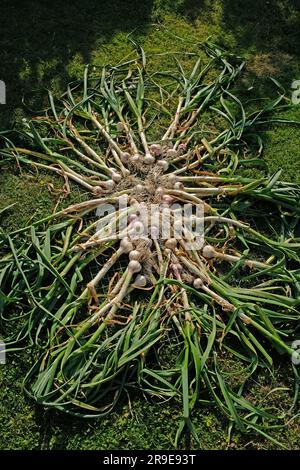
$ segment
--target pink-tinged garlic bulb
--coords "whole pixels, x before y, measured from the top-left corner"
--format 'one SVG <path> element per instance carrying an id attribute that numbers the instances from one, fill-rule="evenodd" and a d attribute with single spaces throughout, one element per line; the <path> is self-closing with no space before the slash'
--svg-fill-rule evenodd
<path id="1" fill-rule="evenodd" d="M 171 263 L 170 265 L 170 269 L 175 272 L 179 272 L 178 273 L 182 272 L 183 268 L 181 264 L 177 263 Z"/>
<path id="2" fill-rule="evenodd" d="M 167 206 L 171 206 L 173 204 L 174 200 L 174 198 L 172 196 L 168 195 L 164 195 L 162 198 L 162 203 L 166 205 Z"/>
<path id="3" fill-rule="evenodd" d="M 113 170 L 111 170 L 111 175 L 110 173 L 111 178 L 115 183 L 119 183 L 122 179 L 122 176 L 118 173 Z"/>
<path id="4" fill-rule="evenodd" d="M 178 147 L 178 151 L 180 155 L 184 154 L 184 152 L 185 152 L 187 148 L 187 144 L 185 143 L 180 143 Z"/>
<path id="5" fill-rule="evenodd" d="M 156 157 L 159 157 L 160 156 L 162 152 L 162 148 L 161 145 L 157 144 L 153 144 L 150 146 L 150 150 L 152 154 Z"/>
<path id="6" fill-rule="evenodd" d="M 130 157 L 131 157 L 129 153 L 128 152 L 124 152 L 122 153 L 120 158 L 122 162 L 126 164 L 127 163 L 130 161 Z"/>

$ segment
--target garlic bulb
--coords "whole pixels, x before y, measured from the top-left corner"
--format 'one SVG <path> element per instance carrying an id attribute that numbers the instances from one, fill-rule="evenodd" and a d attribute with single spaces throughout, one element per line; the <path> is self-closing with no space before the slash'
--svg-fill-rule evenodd
<path id="1" fill-rule="evenodd" d="M 103 188 L 105 188 L 107 190 L 114 190 L 115 186 L 115 182 L 112 180 L 107 180 L 102 183 Z"/>
<path id="2" fill-rule="evenodd" d="M 175 238 L 171 238 L 167 240 L 166 239 L 165 246 L 165 247 L 169 249 L 174 250 L 177 248 L 177 240 Z"/>
<path id="3" fill-rule="evenodd" d="M 136 250 L 131 250 L 129 254 L 129 258 L 130 260 L 134 260 L 138 261 L 140 259 L 141 255 L 140 251 Z"/>
<path id="4" fill-rule="evenodd" d="M 163 187 L 158 187 L 156 190 L 156 194 L 157 196 L 161 196 L 163 195 L 165 191 Z"/>
<path id="5" fill-rule="evenodd" d="M 123 163 L 128 163 L 130 159 L 130 154 L 128 152 L 124 152 L 122 153 L 120 158 Z"/>
<path id="6" fill-rule="evenodd" d="M 182 265 L 178 263 L 174 263 L 170 264 L 170 269 L 174 271 L 181 272 L 183 269 Z"/>
<path id="7" fill-rule="evenodd" d="M 162 198 L 162 202 L 167 205 L 169 206 L 174 202 L 174 198 L 172 196 L 168 195 L 164 195 Z"/>
<path id="8" fill-rule="evenodd" d="M 131 161 L 135 163 L 138 163 L 136 162 L 140 161 L 140 156 L 139 154 L 135 154 L 131 157 Z"/>
<path id="9" fill-rule="evenodd" d="M 147 280 L 145 276 L 141 274 L 138 274 L 134 282 L 134 285 L 138 287 L 145 287 L 147 283 Z"/>
<path id="10" fill-rule="evenodd" d="M 136 221 L 138 220 L 138 216 L 135 214 L 130 214 L 128 217 L 128 222 L 131 224 Z"/>
<path id="11" fill-rule="evenodd" d="M 150 234 L 152 239 L 156 239 L 156 241 L 159 237 L 159 233 L 160 233 L 159 227 L 158 227 L 154 225 L 150 227 Z"/>
<path id="12" fill-rule="evenodd" d="M 126 237 L 121 240 L 120 245 L 121 250 L 125 253 L 128 253 L 132 251 L 133 250 L 133 246 L 129 238 L 127 237 Z"/>
<path id="13" fill-rule="evenodd" d="M 165 160 L 158 160 L 157 163 L 157 165 L 161 167 L 164 170 L 162 171 L 167 171 L 169 167 L 169 163 Z"/>
<path id="14" fill-rule="evenodd" d="M 177 182 L 174 184 L 174 188 L 178 190 L 184 190 L 184 186 L 182 182 Z"/>
<path id="15" fill-rule="evenodd" d="M 175 184 L 177 180 L 177 176 L 176 175 L 171 173 L 172 174 L 167 175 L 169 183 L 172 185 L 174 185 Z"/>
<path id="16" fill-rule="evenodd" d="M 157 157 L 161 155 L 162 151 L 162 149 L 160 145 L 156 144 L 152 144 L 150 147 L 150 150 L 153 155 Z"/>
<path id="17" fill-rule="evenodd" d="M 149 153 L 150 154 L 146 154 L 144 158 L 144 160 L 143 158 L 145 164 L 153 164 L 155 162 L 155 158 Z"/>
<path id="18" fill-rule="evenodd" d="M 103 189 L 99 186 L 95 186 L 94 188 L 93 186 L 92 193 L 95 195 L 100 195 L 103 191 Z"/>
<path id="19" fill-rule="evenodd" d="M 178 154 L 176 150 L 172 149 L 168 149 L 166 153 L 167 158 L 173 158 L 177 156 Z"/>
<path id="20" fill-rule="evenodd" d="M 214 248 L 214 247 L 210 245 L 207 245 L 203 247 L 202 252 L 203 256 L 207 259 L 212 259 L 216 257 L 217 253 Z"/>
<path id="21" fill-rule="evenodd" d="M 135 188 L 136 191 L 138 192 L 142 192 L 144 190 L 144 186 L 141 184 L 137 184 Z"/>
<path id="22" fill-rule="evenodd" d="M 203 279 L 197 278 L 196 278 L 193 283 L 193 286 L 197 289 L 198 289 L 202 288 L 204 284 L 202 280 Z"/>
<path id="23" fill-rule="evenodd" d="M 111 178 L 115 183 L 119 183 L 122 179 L 122 176 L 118 173 L 113 170 L 111 170 L 111 175 L 110 173 Z"/>
<path id="24" fill-rule="evenodd" d="M 141 265 L 138 261 L 134 260 L 131 260 L 128 265 L 128 271 L 133 274 L 141 271 Z"/>

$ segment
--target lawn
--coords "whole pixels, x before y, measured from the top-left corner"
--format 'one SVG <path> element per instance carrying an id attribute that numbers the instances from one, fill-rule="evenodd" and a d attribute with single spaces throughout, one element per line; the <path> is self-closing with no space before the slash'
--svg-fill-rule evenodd
<path id="1" fill-rule="evenodd" d="M 300 78 L 300 6 L 297 0 L 273 0 L 269 1 L 231 0 L 191 0 L 99 1 L 91 0 L 85 5 L 78 0 L 59 2 L 39 2 L 39 6 L 31 0 L 22 2 L 2 0 L 0 7 L 1 18 L 6 18 L 1 26 L 0 77 L 7 84 L 7 105 L 0 105 L 0 131 L 9 128 L 26 115 L 38 114 L 46 106 L 47 88 L 55 94 L 63 93 L 69 81 L 82 77 L 85 63 L 101 66 L 108 63 L 117 63 L 127 57 L 133 48 L 128 36 L 139 42 L 148 54 L 151 68 L 159 70 L 168 68 L 170 57 L 164 53 L 184 51 L 210 36 L 214 42 L 247 59 L 247 70 L 243 78 L 249 86 L 253 86 L 257 97 L 273 95 L 276 90 L 270 76 L 279 81 L 286 89 L 286 97 L 291 98 L 291 82 Z M 129 402 L 125 397 L 114 412 L 102 420 L 81 421 L 37 406 L 24 396 L 22 388 L 24 373 L 33 357 L 30 351 L 9 355 L 7 366 L 0 366 L 0 449 L 173 449 L 174 423 L 180 415 L 180 405 L 172 402 L 162 403 L 136 395 Z M 7 231 L 21 227 L 48 214 L 60 200 L 51 185 L 58 188 L 61 182 L 45 173 L 37 174 L 9 166 L 0 170 L 0 210 L 10 204 L 16 203 L 1 221 L 1 227 Z M 277 446 L 255 434 L 245 436 L 235 431 L 229 443 L 226 423 L 214 406 L 195 409 L 193 420 L 204 449 L 269 449 Z M 271 172 L 282 167 L 285 180 L 300 181 L 300 126 L 274 126 L 264 134 L 265 145 L 264 156 Z M 278 356 L 273 369 L 260 369 L 249 389 L 249 395 L 258 403 L 268 403 L 284 412 L 289 409 L 292 398 L 291 388 L 293 378 L 289 361 Z M 299 449 L 300 420 L 296 417 L 284 430 L 274 431 L 274 436 L 290 449 Z M 227 355 L 224 359 L 224 369 L 233 370 L 237 365 Z M 182 448 L 194 447 L 193 443 L 181 442 Z M 71 197 L 77 199 L 82 196 L 78 190 Z M 299 110 L 290 115 L 299 120 Z"/>

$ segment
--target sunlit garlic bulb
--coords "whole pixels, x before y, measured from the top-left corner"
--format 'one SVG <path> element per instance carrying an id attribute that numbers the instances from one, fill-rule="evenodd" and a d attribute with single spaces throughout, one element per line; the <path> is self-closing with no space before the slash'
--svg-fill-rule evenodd
<path id="1" fill-rule="evenodd" d="M 132 251 L 133 250 L 133 246 L 131 242 L 128 237 L 126 237 L 121 240 L 120 245 L 121 250 L 126 254 Z"/>
<path id="2" fill-rule="evenodd" d="M 203 256 L 207 259 L 212 259 L 216 257 L 217 253 L 213 246 L 209 245 L 207 245 L 203 247 L 202 252 Z"/>
<path id="3" fill-rule="evenodd" d="M 168 183 L 172 186 L 174 186 L 174 185 L 177 181 L 177 176 L 174 174 L 169 174 L 167 175 L 168 179 Z"/>
<path id="4" fill-rule="evenodd" d="M 184 186 L 182 182 L 176 182 L 174 185 L 174 189 L 179 190 L 184 190 Z"/>
<path id="5" fill-rule="evenodd" d="M 156 195 L 159 196 L 163 196 L 164 192 L 165 192 L 164 188 L 160 186 L 160 188 L 159 186 L 156 190 Z"/>
<path id="6" fill-rule="evenodd" d="M 99 195 L 103 192 L 103 188 L 99 186 L 95 186 L 94 188 L 93 186 L 92 193 L 95 195 Z"/>
<path id="7" fill-rule="evenodd" d="M 158 160 L 157 163 L 158 166 L 162 168 L 163 171 L 167 171 L 169 167 L 169 163 L 165 160 Z"/>
<path id="8" fill-rule="evenodd" d="M 146 154 L 143 160 L 145 164 L 149 165 L 154 163 L 155 162 L 155 158 L 149 153 L 147 154 Z"/>
<path id="9" fill-rule="evenodd" d="M 130 206 L 138 206 L 139 204 L 137 200 L 138 199 L 133 198 L 135 197 L 130 197 L 129 202 Z"/>
<path id="10" fill-rule="evenodd" d="M 112 179 L 115 183 L 119 183 L 122 179 L 122 176 L 118 173 L 113 170 L 111 171 L 111 175 L 110 175 Z"/>
<path id="11" fill-rule="evenodd" d="M 140 161 L 140 159 L 141 159 L 139 154 L 135 154 L 131 157 L 131 161 L 134 163 L 136 163 Z"/>
<path id="12" fill-rule="evenodd" d="M 178 154 L 176 150 L 174 149 L 168 149 L 166 153 L 167 158 L 175 158 Z"/>
<path id="13" fill-rule="evenodd" d="M 203 279 L 197 278 L 196 278 L 193 283 L 193 286 L 197 289 L 198 289 L 202 288 L 204 284 L 202 280 Z"/>
<path id="14" fill-rule="evenodd" d="M 132 274 L 133 274 L 137 273 L 141 271 L 141 265 L 138 261 L 134 260 L 131 260 L 128 265 L 128 271 Z"/>
<path id="15" fill-rule="evenodd" d="M 177 239 L 173 238 L 169 238 L 171 239 L 166 240 L 165 245 L 165 247 L 172 250 L 173 252 L 177 247 Z"/>
<path id="16" fill-rule="evenodd" d="M 161 155 L 162 151 L 162 149 L 160 145 L 156 144 L 152 144 L 150 147 L 150 150 L 153 155 L 157 157 Z"/>
<path id="17" fill-rule="evenodd" d="M 141 255 L 140 251 L 136 250 L 132 250 L 129 254 L 129 258 L 130 260 L 134 260 L 138 261 L 140 259 Z"/>
<path id="18" fill-rule="evenodd" d="M 135 190 L 138 192 L 142 192 L 144 190 L 144 186 L 140 184 L 138 184 L 135 186 Z"/>
<path id="19" fill-rule="evenodd" d="M 130 159 L 130 154 L 128 152 L 124 152 L 122 153 L 120 158 L 123 163 L 128 163 Z"/>
<path id="20" fill-rule="evenodd" d="M 107 180 L 102 183 L 102 186 L 107 190 L 114 190 L 115 186 L 115 182 L 112 180 Z"/>

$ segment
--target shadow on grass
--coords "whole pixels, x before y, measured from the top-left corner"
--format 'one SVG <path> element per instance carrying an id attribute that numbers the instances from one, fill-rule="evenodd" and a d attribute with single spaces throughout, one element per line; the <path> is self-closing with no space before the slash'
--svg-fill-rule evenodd
<path id="1" fill-rule="evenodd" d="M 263 0 L 222 0 L 223 8 L 223 19 L 224 23 L 236 36 L 237 40 L 242 47 L 247 48 L 253 46 L 260 51 L 265 51 L 280 50 L 287 53 L 300 56 L 300 51 L 299 47 L 300 39 L 300 5 L 298 0 L 271 0 L 267 1 Z"/>
<path id="2" fill-rule="evenodd" d="M 289 88 L 293 81 L 299 79 L 300 55 L 300 0 L 217 0 L 213 3 L 209 0 L 175 0 L 177 11 L 197 26 L 197 20 L 217 26 L 219 30 L 217 42 L 226 47 L 231 46 L 237 53 L 247 57 L 247 75 L 249 79 L 249 85 L 255 83 L 256 94 L 260 97 L 273 96 L 276 89 L 270 81 L 270 77 L 276 78 L 286 88 L 287 94 L 291 93 Z M 170 9 L 174 0 L 166 0 L 166 3 Z"/>
<path id="3" fill-rule="evenodd" d="M 202 17 L 207 18 L 212 17 L 220 10 L 220 18 L 225 32 L 232 32 L 235 36 L 239 46 L 248 49 L 253 47 L 259 51 L 266 51 L 275 49 L 295 55 L 300 56 L 300 5 L 299 0 L 218 0 L 214 3 L 209 0 L 176 0 L 177 12 L 184 15 L 191 20 L 195 20 Z M 173 0 L 167 0 L 168 5 L 172 6 Z"/>
<path id="4" fill-rule="evenodd" d="M 108 0 L 90 0 L 86 2 L 79 0 L 52 1 L 42 0 L 38 2 L 31 0 L 17 1 L 1 0 L 0 7 L 1 28 L 0 33 L 0 79 L 5 81 L 7 89 L 7 105 L 0 108 L 0 129 L 7 125 L 13 118 L 13 114 L 16 107 L 20 106 L 23 97 L 35 111 L 39 109 L 43 103 L 42 99 L 46 94 L 42 88 L 51 87 L 55 90 L 59 90 L 67 84 L 71 79 L 67 69 L 67 64 L 71 61 L 75 54 L 79 54 L 82 59 L 83 63 L 88 63 L 96 40 L 106 42 L 110 40 L 115 34 L 121 31 L 129 33 L 137 27 L 140 33 L 146 28 L 152 10 L 153 0 Z"/>
<path id="5" fill-rule="evenodd" d="M 220 31 L 229 32 L 234 36 L 239 49 L 262 52 L 278 50 L 300 58 L 300 11 L 299 0 L 217 0 L 213 3 L 208 0 L 91 0 L 87 2 L 80 0 L 52 1 L 42 0 L 38 3 L 33 0 L 25 0 L 21 1 L 1 0 L 0 7 L 1 26 L 0 35 L 0 79 L 5 81 L 7 88 L 7 106 L 0 106 L 0 130 L 5 128 L 14 120 L 16 108 L 20 108 L 23 98 L 33 112 L 38 112 L 45 104 L 45 88 L 50 88 L 56 93 L 64 90 L 66 85 L 72 78 L 68 65 L 77 55 L 81 64 L 90 62 L 92 52 L 111 40 L 119 32 L 129 33 L 135 30 L 140 34 L 146 32 L 152 15 L 155 17 L 155 11 L 168 9 L 185 17 L 190 22 L 200 18 L 202 22 L 218 24 Z"/>
<path id="6" fill-rule="evenodd" d="M 300 5 L 299 0 L 218 0 L 214 2 L 210 0 L 167 0 L 163 3 L 170 9 L 175 10 L 180 14 L 192 21 L 199 19 L 216 21 L 217 20 L 221 21 L 224 32 L 231 32 L 235 35 L 238 45 L 246 49 L 253 47 L 261 51 L 276 49 L 280 49 L 285 52 L 300 56 Z"/>

